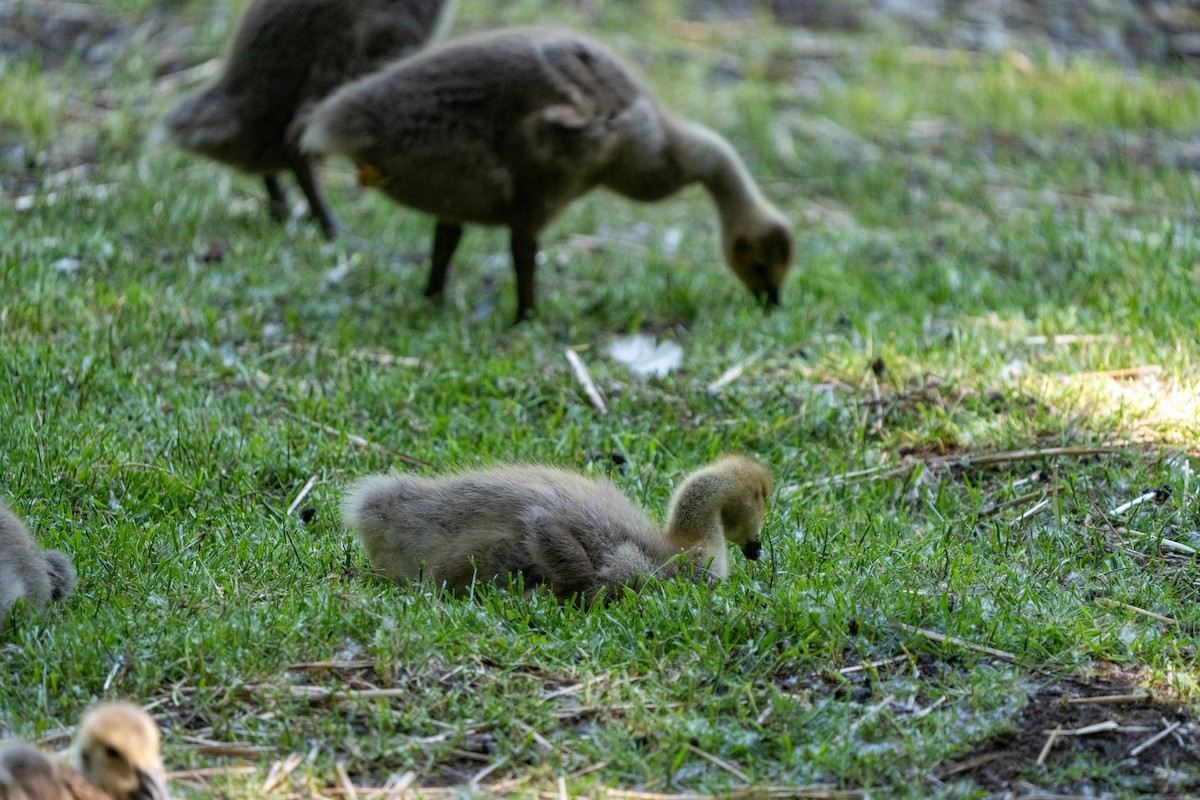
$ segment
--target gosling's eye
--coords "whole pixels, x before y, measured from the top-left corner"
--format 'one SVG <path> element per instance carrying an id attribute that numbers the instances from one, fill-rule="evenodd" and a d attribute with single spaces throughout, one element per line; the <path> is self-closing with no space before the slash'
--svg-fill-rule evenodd
<path id="1" fill-rule="evenodd" d="M 119 752 L 112 746 L 110 745 L 105 747 L 105 754 L 107 758 L 115 760 L 115 759 L 119 758 Z"/>

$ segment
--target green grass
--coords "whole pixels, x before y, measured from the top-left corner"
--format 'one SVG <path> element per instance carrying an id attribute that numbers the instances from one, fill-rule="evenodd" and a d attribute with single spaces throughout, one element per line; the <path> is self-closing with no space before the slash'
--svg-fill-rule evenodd
<path id="1" fill-rule="evenodd" d="M 568 786 L 722 793 L 743 783 L 696 752 L 733 764 L 756 785 L 822 783 L 891 797 L 972 796 L 969 784 L 938 785 L 934 767 L 1008 728 L 1033 680 L 1111 660 L 1190 700 L 1196 696 L 1196 563 L 1158 551 L 1159 537 L 1200 545 L 1196 466 L 1200 259 L 1194 174 L 1168 155 L 1196 133 L 1197 92 L 1185 76 L 961 55 L 937 64 L 898 44 L 855 39 L 818 70 L 768 21 L 684 38 L 672 3 L 605 4 L 594 20 L 576 6 L 529 2 L 501 12 L 465 1 L 458 30 L 530 20 L 599 26 L 678 110 L 726 133 L 796 228 L 799 257 L 780 312 L 764 317 L 718 259 L 714 213 L 699 189 L 646 208 L 599 193 L 574 204 L 546 235 L 539 322 L 510 328 L 514 292 L 503 234 L 471 228 L 456 259 L 446 305 L 429 309 L 420 296 L 431 222 L 357 189 L 347 164 L 325 165 L 329 196 L 350 235 L 327 246 L 308 225 L 272 226 L 257 182 L 193 158 L 143 148 L 141 136 L 174 96 L 154 91 L 155 38 L 188 23 L 196 30 L 180 47 L 197 62 L 215 55 L 222 23 L 197 3 L 181 4 L 115 62 L 109 85 L 76 64 L 43 75 L 35 65 L 0 61 L 0 136 L 46 154 L 0 180 L 0 456 L 5 494 L 43 540 L 72 554 L 82 585 L 70 603 L 11 625 L 0 653 L 0 735 L 33 738 L 56 732 L 102 696 L 158 703 L 171 769 L 248 763 L 205 751 L 203 741 L 267 747 L 254 774 L 215 779 L 223 796 L 254 797 L 272 763 L 292 752 L 311 755 L 277 794 L 333 784 L 337 762 L 363 787 L 413 769 L 422 783 L 462 783 L 485 768 L 519 792 L 557 791 L 556 778 L 603 764 Z M 658 518 L 680 476 L 723 451 L 748 451 L 776 473 L 762 562 L 741 560 L 722 586 L 659 585 L 589 610 L 483 586 L 467 600 L 377 581 L 337 517 L 343 485 L 409 455 L 442 470 L 508 460 L 544 461 L 610 477 Z M 681 342 L 684 368 L 665 379 L 638 379 L 605 355 L 609 342 L 636 329 Z M 938 460 L 1066 445 L 1097 447 L 1096 455 L 961 465 Z M 562 352 L 577 345 L 612 406 L 603 416 L 589 406 Z M 397 698 L 312 701 L 288 693 L 291 683 L 337 689 L 410 688 Z M 1016 665 L 905 632 L 902 623 L 1014 653 Z M 1110 510 L 1154 485 L 1175 491 L 1107 523 Z M 368 659 L 362 670 L 288 672 L 289 664 Z M 902 656 L 855 682 L 837 669 Z M 1043 488 L 1050 503 L 1025 520 L 1033 501 L 993 508 Z M 1177 627 L 1096 600 L 1114 601 L 1173 617 Z M 718 393 L 707 386 L 739 363 L 744 373 Z M 35 187 L 82 163 L 86 177 Z M 1091 337 L 1054 345 L 1029 338 L 1059 333 Z M 1123 381 L 1093 373 L 1155 365 Z M 380 352 L 419 360 L 419 366 L 379 363 Z M 311 478 L 315 488 L 290 516 L 287 507 Z M 141 19 L 151 6 L 126 0 L 120 9 Z M 807 74 L 838 74 L 807 89 Z"/>

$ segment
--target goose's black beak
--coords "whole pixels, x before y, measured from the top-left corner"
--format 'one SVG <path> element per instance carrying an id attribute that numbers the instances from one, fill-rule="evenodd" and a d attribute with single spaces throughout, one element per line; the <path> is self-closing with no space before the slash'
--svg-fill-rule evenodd
<path id="1" fill-rule="evenodd" d="M 756 539 L 749 542 L 742 546 L 742 552 L 746 558 L 753 561 L 759 559 L 762 551 L 762 546 L 760 541 Z"/>
<path id="2" fill-rule="evenodd" d="M 151 771 L 139 769 L 136 772 L 139 782 L 138 786 L 132 795 L 132 800 L 169 800 L 164 777 L 158 770 Z"/>

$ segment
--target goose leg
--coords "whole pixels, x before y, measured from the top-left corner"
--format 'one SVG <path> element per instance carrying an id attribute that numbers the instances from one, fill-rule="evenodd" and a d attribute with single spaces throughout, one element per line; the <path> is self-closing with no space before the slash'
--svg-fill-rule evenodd
<path id="1" fill-rule="evenodd" d="M 519 323 L 528 319 L 534 314 L 536 303 L 535 278 L 536 258 L 538 250 L 538 243 L 535 235 L 513 228 L 511 235 L 511 250 L 517 285 L 517 311 L 515 323 Z"/>
<path id="2" fill-rule="evenodd" d="M 286 193 L 279 182 L 277 174 L 273 173 L 264 176 L 264 183 L 269 199 L 269 213 L 276 222 L 285 222 L 290 217 L 290 209 Z"/>
<path id="3" fill-rule="evenodd" d="M 430 269 L 427 285 L 424 293 L 425 297 L 434 300 L 441 300 L 444 290 L 449 264 L 462 236 L 463 230 L 461 224 L 449 223 L 439 220 L 436 225 L 434 235 Z"/>
<path id="4" fill-rule="evenodd" d="M 338 223 L 328 208 L 321 195 L 313 173 L 311 164 L 307 159 L 298 157 L 294 159 L 291 168 L 308 203 L 311 216 L 318 222 L 325 238 L 331 240 L 337 237 L 338 230 Z"/>

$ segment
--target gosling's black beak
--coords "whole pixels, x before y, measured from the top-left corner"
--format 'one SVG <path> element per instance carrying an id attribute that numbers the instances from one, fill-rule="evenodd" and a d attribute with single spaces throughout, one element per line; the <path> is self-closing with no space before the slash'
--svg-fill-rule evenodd
<path id="1" fill-rule="evenodd" d="M 169 800 L 164 777 L 161 772 L 138 769 L 136 773 L 139 781 L 137 789 L 133 792 L 131 800 Z"/>
<path id="2" fill-rule="evenodd" d="M 749 542 L 742 546 L 742 552 L 746 558 L 753 561 L 759 559 L 762 551 L 762 546 L 760 541 L 756 539 Z"/>

